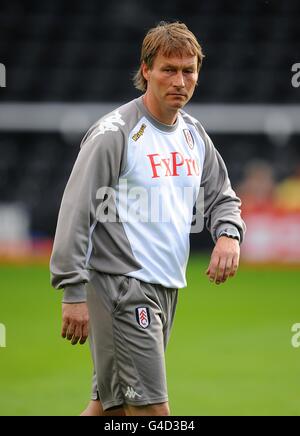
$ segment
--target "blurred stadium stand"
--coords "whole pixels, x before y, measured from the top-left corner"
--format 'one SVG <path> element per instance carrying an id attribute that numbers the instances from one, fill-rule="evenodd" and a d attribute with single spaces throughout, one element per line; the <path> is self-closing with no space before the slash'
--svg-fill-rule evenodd
<path id="1" fill-rule="evenodd" d="M 149 1 L 142 0 L 108 1 L 91 0 L 81 1 L 53 0 L 49 2 L 33 1 L 1 0 L 0 25 L 0 60 L 7 68 L 7 87 L 0 89 L 0 119 L 5 104 L 20 103 L 123 103 L 139 95 L 130 81 L 139 63 L 140 46 L 145 32 L 161 20 L 179 20 L 185 22 L 200 40 L 206 56 L 193 102 L 201 104 L 254 104 L 299 105 L 300 90 L 291 86 L 291 66 L 300 61 L 300 2 L 296 0 L 281 1 L 277 0 L 207 0 L 203 1 L 179 0 Z M 33 236 L 51 237 L 54 233 L 61 196 L 76 156 L 83 131 L 70 136 L 64 135 L 58 125 L 57 132 L 18 130 L 3 127 L 0 131 L 0 203 L 20 203 L 25 205 L 31 217 L 31 232 Z M 227 164 L 235 188 L 243 180 L 245 165 L 253 159 L 262 159 L 273 166 L 275 181 L 280 181 L 292 174 L 296 162 L 300 160 L 300 135 L 292 130 L 283 138 L 261 132 L 252 133 L 212 132 L 212 138 Z M 192 248 L 209 245 L 208 236 L 193 237 Z"/>
<path id="2" fill-rule="evenodd" d="M 147 29 L 162 19 L 181 19 L 192 29 L 203 45 L 206 58 L 200 80 L 200 89 L 193 101 L 202 102 L 235 102 L 245 103 L 257 102 L 298 103 L 298 97 L 287 78 L 292 64 L 299 61 L 300 33 L 300 4 L 298 0 L 253 0 L 219 0 L 205 1 L 179 0 L 149 1 L 141 0 L 109 1 L 89 0 L 84 2 L 55 0 L 44 2 L 36 0 L 19 1 L 13 0 L 1 0 L 0 27 L 0 50 L 1 62 L 5 64 L 9 73 L 8 87 L 1 91 L 1 101 L 124 101 L 135 97 L 136 93 L 129 81 L 138 64 L 140 44 Z"/>

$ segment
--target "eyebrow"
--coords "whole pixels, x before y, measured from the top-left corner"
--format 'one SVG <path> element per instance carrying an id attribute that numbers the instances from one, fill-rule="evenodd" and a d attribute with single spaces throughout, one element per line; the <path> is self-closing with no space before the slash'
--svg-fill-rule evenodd
<path id="1" fill-rule="evenodd" d="M 178 66 L 173 64 L 167 63 L 169 64 L 162 64 L 162 67 L 165 68 L 176 68 L 176 69 L 180 67 Z M 185 65 L 181 68 L 186 69 L 192 69 L 196 68 L 196 65 L 194 64 L 188 64 L 190 65 Z"/>

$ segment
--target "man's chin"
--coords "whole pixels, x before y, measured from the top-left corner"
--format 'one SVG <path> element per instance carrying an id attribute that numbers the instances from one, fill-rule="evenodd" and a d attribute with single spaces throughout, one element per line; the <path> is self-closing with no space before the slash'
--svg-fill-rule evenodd
<path id="1" fill-rule="evenodd" d="M 175 99 L 177 100 L 170 101 L 168 102 L 168 106 L 173 109 L 175 110 L 179 110 L 180 109 L 186 105 L 187 101 L 186 99 Z"/>
<path id="2" fill-rule="evenodd" d="M 183 108 L 186 104 L 186 101 L 179 101 L 175 102 L 169 106 L 171 107 L 175 110 L 179 110 Z"/>

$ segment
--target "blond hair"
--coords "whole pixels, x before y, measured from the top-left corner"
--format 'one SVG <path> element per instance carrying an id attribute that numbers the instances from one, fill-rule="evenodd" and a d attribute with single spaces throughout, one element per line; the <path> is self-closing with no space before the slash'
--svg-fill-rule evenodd
<path id="1" fill-rule="evenodd" d="M 160 52 L 167 57 L 175 55 L 183 56 L 181 55 L 197 56 L 198 62 L 198 74 L 200 70 L 204 56 L 202 49 L 194 34 L 192 33 L 184 23 L 177 22 L 169 23 L 162 21 L 155 27 L 149 30 L 143 41 L 140 62 L 140 67 L 133 79 L 135 87 L 140 91 L 145 92 L 147 88 L 147 82 L 142 73 L 142 64 L 145 63 L 150 70 L 152 68 L 156 55 Z"/>

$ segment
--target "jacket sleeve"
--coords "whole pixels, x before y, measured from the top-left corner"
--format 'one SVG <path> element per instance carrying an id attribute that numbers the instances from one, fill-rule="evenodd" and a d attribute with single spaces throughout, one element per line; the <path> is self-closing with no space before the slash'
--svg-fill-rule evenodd
<path id="1" fill-rule="evenodd" d="M 86 301 L 85 283 L 89 282 L 89 273 L 86 264 L 91 228 L 96 222 L 96 215 L 97 205 L 96 194 L 99 188 L 106 187 L 113 187 L 117 182 L 121 169 L 124 150 L 124 138 L 121 130 L 117 132 L 107 132 L 103 134 L 96 134 L 90 133 L 85 137 L 64 193 L 59 214 L 52 255 L 50 260 L 51 282 L 56 289 L 64 289 L 64 302 L 82 302 Z"/>
<path id="2" fill-rule="evenodd" d="M 217 150 L 215 148 L 209 136 L 207 135 L 202 126 L 200 126 L 201 135 L 205 143 L 205 159 L 201 185 L 204 190 L 204 215 L 206 219 L 206 225 L 212 236 L 215 243 L 223 230 L 228 229 L 235 231 L 240 238 L 242 243 L 246 229 L 245 224 L 241 217 L 241 201 L 237 196 L 231 186 L 226 167 L 224 162 Z"/>

